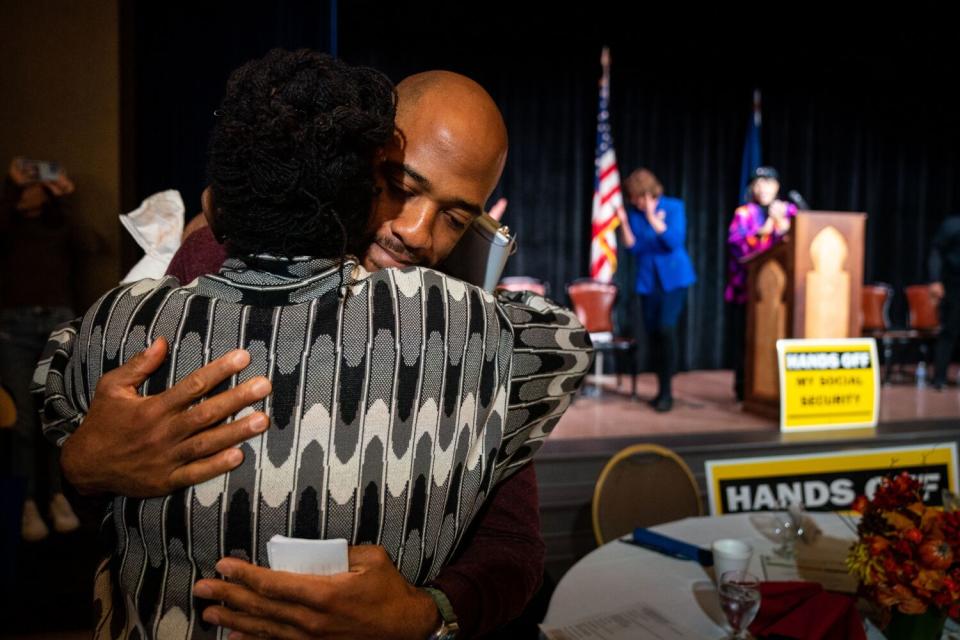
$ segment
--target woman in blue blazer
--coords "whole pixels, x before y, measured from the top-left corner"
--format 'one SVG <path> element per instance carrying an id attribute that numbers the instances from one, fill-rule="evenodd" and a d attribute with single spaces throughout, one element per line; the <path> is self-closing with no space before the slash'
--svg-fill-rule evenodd
<path id="1" fill-rule="evenodd" d="M 676 367 L 677 353 L 677 322 L 686 302 L 686 291 L 697 279 L 685 247 L 686 223 L 683 200 L 663 196 L 663 187 L 651 171 L 639 169 L 630 174 L 625 183 L 629 205 L 620 218 L 624 244 L 633 254 L 636 261 L 635 291 L 641 298 L 643 315 L 653 366 L 657 374 L 659 388 L 656 397 L 649 402 L 659 412 L 671 411 L 673 405 L 671 379 Z"/>

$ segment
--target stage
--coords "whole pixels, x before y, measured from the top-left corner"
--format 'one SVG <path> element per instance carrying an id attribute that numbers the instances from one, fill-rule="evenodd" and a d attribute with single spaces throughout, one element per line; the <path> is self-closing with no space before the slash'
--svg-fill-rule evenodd
<path id="1" fill-rule="evenodd" d="M 637 401 L 630 400 L 629 378 L 624 376 L 618 386 L 613 375 L 601 376 L 602 395 L 595 397 L 581 394 L 555 428 L 548 441 L 588 438 L 635 438 L 640 441 L 649 436 L 700 434 L 718 434 L 736 432 L 778 432 L 778 423 L 773 420 L 743 411 L 733 396 L 733 372 L 728 370 L 694 371 L 676 374 L 673 383 L 675 401 L 673 412 L 657 413 L 645 402 L 657 392 L 654 374 L 642 374 L 637 377 Z M 911 370 L 903 370 L 902 379 L 910 382 L 883 385 L 880 412 L 880 423 L 893 423 L 952 418 L 960 420 L 960 387 L 950 386 L 939 392 L 929 386 L 919 387 L 914 383 Z M 595 377 L 589 375 L 586 386 L 592 389 Z M 957 370 L 952 370 L 950 378 L 956 379 Z"/>

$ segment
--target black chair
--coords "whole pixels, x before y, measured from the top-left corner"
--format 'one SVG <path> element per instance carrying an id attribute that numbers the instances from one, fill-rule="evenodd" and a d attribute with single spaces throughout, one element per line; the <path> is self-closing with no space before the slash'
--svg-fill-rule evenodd
<path id="1" fill-rule="evenodd" d="M 873 338 L 879 343 L 883 361 L 883 371 L 882 382 L 885 384 L 893 381 L 894 367 L 904 361 L 903 353 L 913 345 L 919 335 L 915 329 L 894 329 L 888 315 L 894 288 L 884 283 L 876 283 L 862 286 L 862 316 L 861 329 L 862 335 Z"/>

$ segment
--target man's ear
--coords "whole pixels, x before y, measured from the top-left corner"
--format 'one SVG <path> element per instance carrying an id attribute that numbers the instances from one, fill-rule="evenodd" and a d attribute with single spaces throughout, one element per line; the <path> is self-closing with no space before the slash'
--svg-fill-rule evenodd
<path id="1" fill-rule="evenodd" d="M 218 229 L 217 220 L 217 213 L 211 187 L 207 186 L 201 194 L 201 202 L 203 214 L 214 236 L 219 243 L 223 244 L 226 239 Z"/>

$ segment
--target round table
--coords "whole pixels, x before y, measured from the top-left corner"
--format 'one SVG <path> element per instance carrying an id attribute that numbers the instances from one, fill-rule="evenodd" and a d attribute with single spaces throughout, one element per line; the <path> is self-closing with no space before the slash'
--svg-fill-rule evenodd
<path id="1" fill-rule="evenodd" d="M 699 563 L 677 559 L 640 547 L 615 540 L 595 550 L 576 563 L 561 579 L 552 597 L 544 626 L 564 626 L 594 615 L 616 612 L 641 601 L 656 610 L 667 614 L 699 637 L 707 639 L 728 637 L 711 575 Z M 758 531 L 749 513 L 716 517 L 689 518 L 653 527 L 656 532 L 706 548 L 717 538 L 734 538 L 748 541 L 754 548 L 749 571 L 760 578 L 764 578 L 760 554 L 770 555 L 777 545 Z M 831 544 L 847 547 L 856 537 L 849 524 L 835 513 L 809 513 L 823 534 L 812 545 Z M 867 628 L 868 638 L 883 638 L 869 623 Z"/>

